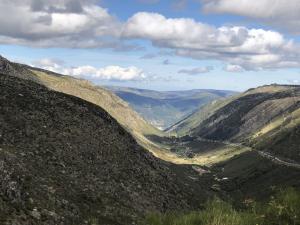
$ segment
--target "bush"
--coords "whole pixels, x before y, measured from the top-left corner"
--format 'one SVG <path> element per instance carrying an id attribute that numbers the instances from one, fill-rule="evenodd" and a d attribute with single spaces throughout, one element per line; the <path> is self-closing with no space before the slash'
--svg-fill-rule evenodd
<path id="1" fill-rule="evenodd" d="M 251 200 L 246 200 L 247 209 L 243 210 L 238 210 L 233 208 L 232 205 L 216 198 L 210 201 L 206 205 L 205 210 L 185 214 L 171 213 L 162 215 L 160 214 L 152 214 L 147 216 L 144 222 L 144 225 L 300 225 L 300 193 L 292 189 L 286 189 L 288 190 L 281 191 L 267 203 L 257 203 Z"/>
<path id="2" fill-rule="evenodd" d="M 225 202 L 218 199 L 214 199 L 206 204 L 206 209 L 202 211 L 179 215 L 174 213 L 170 214 L 163 215 L 155 214 L 149 215 L 146 219 L 145 225 L 254 225 L 259 224 L 260 219 L 247 212 L 239 212 L 234 209 L 231 205 Z"/>
<path id="3" fill-rule="evenodd" d="M 280 225 L 299 225 L 300 223 L 300 194 L 290 187 L 289 189 L 282 191 L 281 191 L 273 198 L 271 200 L 265 209 L 265 211 L 266 217 L 268 221 L 268 225 L 275 225 L 279 224 L 278 221 L 280 221 Z"/>

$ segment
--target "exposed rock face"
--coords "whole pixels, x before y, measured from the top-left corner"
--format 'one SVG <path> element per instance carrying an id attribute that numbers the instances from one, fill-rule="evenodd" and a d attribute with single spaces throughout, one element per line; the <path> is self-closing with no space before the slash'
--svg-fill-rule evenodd
<path id="1" fill-rule="evenodd" d="M 0 55 L 0 72 L 8 75 L 30 80 L 40 83 L 38 80 L 31 71 L 27 70 L 23 65 L 15 63 L 13 63 L 8 60 Z"/>
<path id="2" fill-rule="evenodd" d="M 52 91 L 42 86 L 27 80 L 5 75 L 0 75 L 0 212 L 0 224 L 40 225 L 75 224 L 91 224 L 96 221 L 100 224 L 130 224 L 148 211 L 160 211 L 189 209 L 204 200 L 208 193 L 202 190 L 200 184 L 189 183 L 184 179 L 178 178 L 174 173 L 183 169 L 163 162 L 157 159 L 137 144 L 130 134 L 125 131 L 111 116 L 99 107 L 75 97 Z"/>

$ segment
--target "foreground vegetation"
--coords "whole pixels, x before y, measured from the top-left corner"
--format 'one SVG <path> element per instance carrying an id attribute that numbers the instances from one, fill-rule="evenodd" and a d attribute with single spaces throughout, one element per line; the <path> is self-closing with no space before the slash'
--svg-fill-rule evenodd
<path id="1" fill-rule="evenodd" d="M 197 212 L 193 212 L 186 214 L 177 214 L 173 213 L 164 215 L 158 214 L 152 214 L 147 217 L 143 225 L 300 225 L 300 192 L 290 188 L 290 189 L 280 191 L 266 203 L 258 203 L 250 199 L 244 201 L 245 209 L 241 210 L 234 209 L 232 205 L 216 198 L 206 204 L 206 206 L 204 210 Z"/>

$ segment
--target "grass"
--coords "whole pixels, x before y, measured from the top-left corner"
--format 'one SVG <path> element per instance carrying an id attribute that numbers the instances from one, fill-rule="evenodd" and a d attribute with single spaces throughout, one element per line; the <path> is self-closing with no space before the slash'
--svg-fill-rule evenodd
<path id="1" fill-rule="evenodd" d="M 230 159 L 235 156 L 251 150 L 251 148 L 246 147 L 242 146 L 226 145 L 228 146 L 218 148 L 213 151 L 210 151 L 206 153 L 201 154 L 197 154 L 192 158 L 181 156 L 177 153 L 170 152 L 170 147 L 159 143 L 155 143 L 150 141 L 143 136 L 133 131 L 133 135 L 138 137 L 137 139 L 139 144 L 146 148 L 149 151 L 156 157 L 168 162 L 181 165 L 185 165 L 186 164 L 191 165 L 195 165 L 206 166 L 210 167 L 216 164 Z"/>
<path id="2" fill-rule="evenodd" d="M 296 109 L 295 111 L 291 112 L 288 116 L 284 115 L 281 116 L 276 118 L 269 123 L 265 126 L 260 129 L 257 133 L 252 136 L 252 139 L 261 138 L 267 136 L 268 134 L 272 134 L 272 130 L 274 133 L 274 131 L 279 132 L 285 129 L 291 129 L 300 124 L 300 109 Z M 290 120 L 287 119 L 289 118 Z"/>
<path id="3" fill-rule="evenodd" d="M 245 209 L 241 210 L 237 210 L 230 204 L 216 198 L 210 201 L 205 206 L 205 210 L 183 214 L 174 213 L 162 214 L 152 214 L 148 215 L 142 225 L 300 225 L 300 192 L 299 192 L 291 188 L 285 190 L 280 191 L 266 203 L 258 203 L 250 199 L 244 201 Z"/>
<path id="4" fill-rule="evenodd" d="M 190 161 L 193 161 L 193 164 L 201 165 L 210 167 L 211 166 L 224 161 L 228 160 L 237 155 L 239 155 L 245 152 L 250 151 L 251 151 L 251 148 L 242 146 L 226 145 L 226 146 L 213 150 L 215 151 L 210 151 L 206 153 L 197 155 Z"/>
<path id="5" fill-rule="evenodd" d="M 176 132 L 178 136 L 183 136 L 189 134 L 191 130 L 197 129 L 198 126 L 216 112 L 232 102 L 233 101 L 248 95 L 260 93 L 274 93 L 292 89 L 288 86 L 274 85 L 267 85 L 269 86 L 264 86 L 252 89 L 240 94 L 237 94 L 230 97 L 228 97 L 224 99 L 219 99 L 202 107 L 197 111 L 180 122 L 175 126 L 171 130 Z"/>
<path id="6" fill-rule="evenodd" d="M 174 132 L 179 136 L 183 136 L 189 134 L 191 130 L 192 130 L 198 126 L 205 120 L 209 118 L 212 115 L 219 109 L 223 107 L 229 103 L 234 99 L 237 97 L 235 95 L 234 97 L 230 97 L 227 99 L 219 99 L 212 102 L 202 107 L 198 110 L 186 118 L 184 119 L 176 125 L 169 132 L 173 131 Z"/>

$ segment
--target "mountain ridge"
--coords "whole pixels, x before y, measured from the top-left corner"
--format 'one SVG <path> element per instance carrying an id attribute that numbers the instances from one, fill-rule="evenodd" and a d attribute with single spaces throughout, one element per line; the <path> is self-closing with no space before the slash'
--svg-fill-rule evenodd
<path id="1" fill-rule="evenodd" d="M 163 135 L 163 133 L 151 125 L 146 121 L 137 113 L 129 107 L 128 103 L 104 88 L 94 85 L 89 81 L 82 79 L 75 78 L 70 76 L 64 75 L 38 68 L 33 67 L 26 65 L 11 62 L 1 56 L 0 61 L 0 72 L 24 79 L 27 79 L 46 86 L 51 89 L 76 96 L 100 106 L 110 113 L 113 117 L 117 119 L 119 123 L 123 125 L 126 129 L 130 131 L 141 144 L 149 141 L 140 137 L 144 135 L 149 134 Z"/>
<path id="2" fill-rule="evenodd" d="M 156 91 L 152 90 L 142 89 L 123 87 L 111 86 L 105 87 L 112 91 L 116 94 L 121 98 L 129 103 L 131 107 L 135 109 L 138 113 L 153 125 L 160 128 L 162 130 L 164 130 L 175 123 L 192 113 L 198 108 L 214 100 L 221 98 L 225 98 L 231 95 L 236 94 L 236 92 L 224 90 L 203 89 L 199 89 L 176 91 Z"/>
<path id="3" fill-rule="evenodd" d="M 215 102 L 216 106 L 209 105 L 199 110 L 198 115 L 197 113 L 188 118 L 176 127 L 174 129 L 183 135 L 186 129 L 192 137 L 200 137 L 206 139 L 243 143 L 251 147 L 279 154 L 279 156 L 283 156 L 299 160 L 299 149 L 297 149 L 297 133 L 300 125 L 299 121 L 300 95 L 300 86 L 294 85 L 267 85 L 245 91 L 246 92 L 224 101 Z M 204 115 L 198 117 L 202 112 Z M 186 127 L 192 128 L 189 131 Z M 193 120 L 197 120 L 192 125 Z M 185 129 L 182 131 L 179 129 Z"/>

